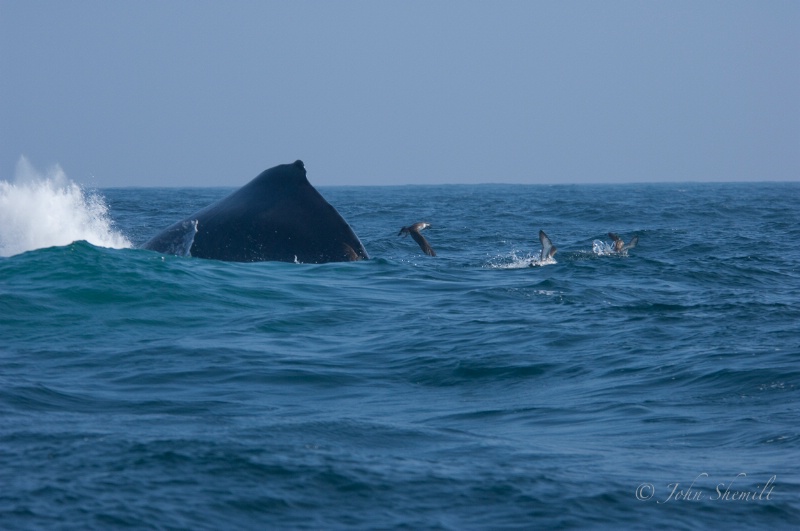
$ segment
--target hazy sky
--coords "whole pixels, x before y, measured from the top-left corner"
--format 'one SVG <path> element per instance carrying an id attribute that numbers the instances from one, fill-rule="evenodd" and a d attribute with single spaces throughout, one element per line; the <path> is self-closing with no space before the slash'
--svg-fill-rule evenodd
<path id="1" fill-rule="evenodd" d="M 42 169 L 58 162 L 73 181 L 93 186 L 242 185 L 265 168 L 303 158 L 313 185 L 501 182 L 548 183 L 685 181 L 800 180 L 800 1 L 448 1 L 62 1 L 0 0 L 0 178 L 10 179 L 21 154 Z"/>

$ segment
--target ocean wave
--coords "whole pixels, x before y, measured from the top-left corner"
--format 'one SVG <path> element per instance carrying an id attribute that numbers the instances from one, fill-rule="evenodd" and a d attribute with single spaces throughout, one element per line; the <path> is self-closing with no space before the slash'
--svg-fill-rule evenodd
<path id="1" fill-rule="evenodd" d="M 105 200 L 97 193 L 87 192 L 79 185 L 68 179 L 61 167 L 56 165 L 44 172 L 38 170 L 24 157 L 20 157 L 13 182 L 0 181 L 0 256 L 6 257 L 41 248 L 65 245 L 78 240 L 85 240 L 97 246 L 116 248 L 126 248 L 132 246 L 127 238 L 116 229 Z"/>

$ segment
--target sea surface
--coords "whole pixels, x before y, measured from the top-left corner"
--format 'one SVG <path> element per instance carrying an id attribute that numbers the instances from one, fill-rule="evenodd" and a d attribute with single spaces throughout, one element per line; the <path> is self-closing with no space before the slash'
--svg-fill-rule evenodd
<path id="1" fill-rule="evenodd" d="M 233 191 L 228 188 L 136 188 L 87 190 L 55 174 L 32 181 L 0 183 L 0 529 L 534 529 L 563 528 L 688 529 L 788 529 L 800 527 L 800 183 L 572 185 L 496 185 L 319 187 L 361 238 L 372 259 L 352 264 L 234 263 L 164 255 L 135 248 L 160 230 Z M 426 235 L 438 257 L 425 256 L 411 238 L 397 237 L 400 226 L 428 220 Z M 625 255 L 605 253 L 611 231 L 640 243 Z M 536 267 L 542 228 L 558 249 L 554 262 Z"/>

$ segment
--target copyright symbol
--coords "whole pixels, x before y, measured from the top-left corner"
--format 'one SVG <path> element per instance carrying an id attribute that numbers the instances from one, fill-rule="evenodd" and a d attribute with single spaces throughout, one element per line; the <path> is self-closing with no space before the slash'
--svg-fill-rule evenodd
<path id="1" fill-rule="evenodd" d="M 649 483 L 641 483 L 637 488 L 635 494 L 636 498 L 641 501 L 646 501 L 652 498 L 655 494 L 655 490 L 653 484 Z"/>

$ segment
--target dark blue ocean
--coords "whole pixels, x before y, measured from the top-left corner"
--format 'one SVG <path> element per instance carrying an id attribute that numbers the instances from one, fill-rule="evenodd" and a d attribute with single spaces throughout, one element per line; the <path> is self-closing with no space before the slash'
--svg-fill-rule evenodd
<path id="1" fill-rule="evenodd" d="M 109 189 L 93 191 L 52 183 L 49 189 L 11 183 L 0 189 L 0 325 L 0 529 L 425 529 L 666 528 L 787 529 L 800 527 L 800 184 L 482 185 L 319 188 L 359 235 L 371 257 L 370 261 L 313 265 L 285 263 L 231 263 L 163 255 L 134 248 L 163 228 L 229 193 L 231 189 Z M 434 225 L 424 233 L 439 256 L 426 257 L 411 239 L 396 236 L 400 227 L 418 221 Z M 558 249 L 553 264 L 527 268 L 539 252 L 538 230 L 544 229 Z M 625 256 L 601 253 L 611 230 L 640 243 Z M 66 241 L 51 246 L 43 233 L 62 235 Z M 43 198 L 73 200 L 42 207 Z"/>

